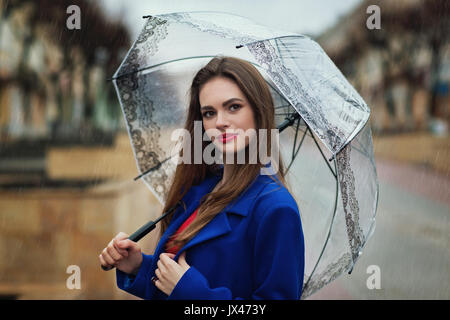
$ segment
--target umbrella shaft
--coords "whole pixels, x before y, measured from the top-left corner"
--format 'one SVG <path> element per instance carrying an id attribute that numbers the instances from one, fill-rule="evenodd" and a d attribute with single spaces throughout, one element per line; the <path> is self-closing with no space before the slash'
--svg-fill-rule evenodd
<path id="1" fill-rule="evenodd" d="M 277 129 L 281 132 L 286 128 L 294 123 L 300 116 L 296 111 L 295 113 L 288 116 L 283 123 L 278 126 Z"/>

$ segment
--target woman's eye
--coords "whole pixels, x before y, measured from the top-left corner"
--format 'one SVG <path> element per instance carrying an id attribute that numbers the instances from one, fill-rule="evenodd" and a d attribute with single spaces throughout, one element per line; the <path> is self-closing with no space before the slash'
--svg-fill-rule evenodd
<path id="1" fill-rule="evenodd" d="M 235 105 L 231 105 L 230 108 L 233 112 L 234 111 L 238 110 L 241 106 L 237 104 L 233 104 Z"/>
<path id="2" fill-rule="evenodd" d="M 208 114 L 210 113 L 214 113 L 211 111 L 207 111 L 203 113 L 203 117 L 208 117 L 213 116 Z"/>

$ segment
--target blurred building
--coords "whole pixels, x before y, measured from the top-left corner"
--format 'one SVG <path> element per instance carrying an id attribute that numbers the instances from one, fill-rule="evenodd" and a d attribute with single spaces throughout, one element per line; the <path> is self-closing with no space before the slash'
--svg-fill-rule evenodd
<path id="1" fill-rule="evenodd" d="M 109 20 L 96 5 L 94 1 L 83 0 L 71 1 L 56 1 L 48 0 L 30 1 L 0 0 L 0 141 L 3 150 L 8 149 L 10 155 L 15 152 L 10 147 L 17 144 L 17 149 L 24 149 L 18 144 L 32 141 L 37 150 L 39 145 L 66 144 L 105 144 L 112 141 L 115 132 L 124 128 L 123 117 L 112 84 L 106 80 L 113 74 L 131 43 L 129 33 L 122 22 Z M 71 4 L 76 4 L 80 9 L 81 28 L 70 30 L 65 21 L 72 15 L 66 11 Z"/>
<path id="2" fill-rule="evenodd" d="M 374 133 L 430 131 L 440 135 L 447 135 L 450 121 L 449 95 L 450 69 L 450 2 L 443 0 L 381 0 L 377 1 L 364 1 L 349 15 L 341 18 L 337 24 L 319 36 L 317 40 L 327 53 L 365 100 L 372 110 L 371 123 Z M 367 13 L 367 7 L 375 4 L 380 8 L 381 28 L 370 30 L 365 23 L 374 12 Z"/>
<path id="3" fill-rule="evenodd" d="M 102 14 L 95 1 L 83 0 L 70 1 L 62 0 L 0 0 L 0 298 L 25 299 L 87 299 L 124 297 L 116 287 L 114 271 L 107 273 L 100 269 L 98 254 L 118 231 L 131 232 L 158 213 L 158 203 L 153 202 L 146 187 L 131 181 L 137 170 L 124 124 L 123 117 L 113 85 L 106 79 L 112 76 L 131 44 L 129 32 L 120 21 L 112 21 Z M 70 290 L 66 285 L 67 269 L 71 264 L 81 268 L 81 290 Z M 66 23 L 68 17 L 67 8 L 75 3 L 81 11 L 81 29 L 68 30 Z"/>

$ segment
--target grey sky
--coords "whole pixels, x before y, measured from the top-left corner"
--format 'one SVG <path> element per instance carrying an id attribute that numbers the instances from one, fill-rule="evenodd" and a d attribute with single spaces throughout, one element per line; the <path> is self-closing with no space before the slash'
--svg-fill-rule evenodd
<path id="1" fill-rule="evenodd" d="M 331 0 L 216 0 L 99 0 L 108 14 L 114 17 L 121 17 L 130 28 L 134 39 L 143 26 L 144 20 L 141 16 L 184 11 L 219 11 L 237 14 L 249 18 L 257 23 L 283 30 L 316 36 L 337 22 L 339 18 L 357 6 L 363 0 L 347 0 L 341 1 Z"/>

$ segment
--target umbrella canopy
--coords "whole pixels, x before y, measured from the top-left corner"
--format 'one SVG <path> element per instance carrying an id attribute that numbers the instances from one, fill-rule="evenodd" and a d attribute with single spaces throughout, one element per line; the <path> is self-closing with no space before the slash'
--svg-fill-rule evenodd
<path id="1" fill-rule="evenodd" d="M 277 126 L 294 114 L 301 115 L 293 124 L 280 133 L 280 153 L 287 169 L 286 179 L 291 192 L 296 199 L 301 213 L 306 251 L 304 288 L 302 298 L 309 296 L 344 272 L 352 269 L 375 225 L 375 215 L 378 199 L 378 186 L 369 121 L 370 110 L 364 101 L 317 43 L 306 36 L 271 29 L 258 25 L 243 17 L 218 12 L 191 12 L 148 16 L 142 31 L 113 77 L 113 81 L 123 110 L 138 169 L 144 181 L 163 205 L 176 169 L 176 161 L 166 161 L 176 154 L 177 142 L 172 140 L 172 132 L 184 126 L 187 113 L 189 87 L 196 72 L 216 55 L 237 57 L 253 64 L 265 78 L 271 89 L 275 104 Z"/>

